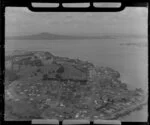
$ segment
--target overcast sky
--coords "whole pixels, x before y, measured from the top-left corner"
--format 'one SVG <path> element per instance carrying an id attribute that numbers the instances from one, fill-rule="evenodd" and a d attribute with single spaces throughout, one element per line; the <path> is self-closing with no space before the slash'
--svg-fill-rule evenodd
<path id="1" fill-rule="evenodd" d="M 54 12 L 46 13 L 40 13 L 32 12 L 26 8 L 6 8 L 6 35 L 8 36 L 17 35 L 21 35 L 36 34 L 42 32 L 46 32 L 58 34 L 77 35 L 82 35 L 89 34 L 93 35 L 106 34 L 114 34 L 118 33 L 125 34 L 143 34 L 141 35 L 147 34 L 147 13 L 148 13 L 146 8 L 127 8 L 123 11 L 115 13 L 88 13 L 90 12 L 74 13 L 69 12 L 63 13 L 64 12 L 58 13 Z"/>

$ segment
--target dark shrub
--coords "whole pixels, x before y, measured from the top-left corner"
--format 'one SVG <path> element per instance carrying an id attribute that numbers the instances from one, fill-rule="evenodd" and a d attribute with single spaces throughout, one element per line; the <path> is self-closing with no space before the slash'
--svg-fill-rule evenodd
<path id="1" fill-rule="evenodd" d="M 62 66 L 61 65 L 57 71 L 57 73 L 63 73 L 64 71 L 64 67 Z"/>
<path id="2" fill-rule="evenodd" d="M 38 60 L 35 60 L 31 62 L 30 62 L 32 66 L 43 66 L 43 65 L 42 61 L 37 59 Z"/>
<path id="3" fill-rule="evenodd" d="M 41 72 L 41 69 L 37 69 L 37 72 Z"/>
<path id="4" fill-rule="evenodd" d="M 16 73 L 15 71 L 11 70 L 5 70 L 5 78 L 9 81 L 13 81 L 18 79 L 19 77 Z"/>
<path id="5" fill-rule="evenodd" d="M 57 74 L 54 76 L 58 79 L 60 79 L 62 77 L 58 74 Z"/>
<path id="6" fill-rule="evenodd" d="M 47 74 L 44 74 L 43 76 L 43 80 L 48 80 L 49 78 Z"/>

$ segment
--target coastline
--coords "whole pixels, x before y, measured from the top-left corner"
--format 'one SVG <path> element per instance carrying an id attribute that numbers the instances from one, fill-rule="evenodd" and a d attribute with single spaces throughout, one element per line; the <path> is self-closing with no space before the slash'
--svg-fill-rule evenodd
<path id="1" fill-rule="evenodd" d="M 130 107 L 119 112 L 112 114 L 112 117 L 107 119 L 114 120 L 115 120 L 129 115 L 135 111 L 139 111 L 143 109 L 143 107 L 147 105 L 147 101 L 143 101 L 145 102 L 141 102 L 141 103 Z"/>
<path id="2" fill-rule="evenodd" d="M 108 111 L 106 115 L 107 116 L 101 117 L 101 119 L 105 119 L 109 120 L 114 119 L 120 119 L 118 118 L 123 117 L 130 114 L 131 113 L 137 110 L 141 110 L 142 107 L 147 104 L 147 98 L 141 98 L 141 99 L 136 101 L 135 103 L 133 102 L 129 103 L 131 104 L 124 105 L 124 102 L 120 102 L 126 107 L 122 107 L 121 112 L 117 107 L 115 112 L 111 114 Z M 88 81 L 91 83 L 98 83 L 95 81 L 95 77 L 99 77 L 102 76 L 107 80 L 107 76 L 109 78 L 108 81 L 103 81 L 101 82 L 104 83 L 108 82 L 118 84 L 120 85 L 121 81 L 111 82 L 110 79 L 113 81 L 114 78 L 115 80 L 119 78 L 120 78 L 120 74 L 116 71 L 108 67 L 101 67 L 99 74 L 97 74 L 95 67 L 90 67 L 88 71 L 89 71 L 88 74 L 88 79 L 89 77 Z M 115 93 L 114 97 L 116 94 L 113 90 L 109 88 L 104 84 L 104 90 L 105 88 L 108 89 L 111 93 L 111 91 Z M 60 79 L 54 78 L 55 79 L 51 78 L 47 78 L 47 80 L 51 81 L 52 80 L 56 80 L 56 81 Z M 106 102 L 110 97 L 108 95 L 108 99 L 104 96 L 105 97 L 101 100 Z M 123 89 L 125 92 L 126 90 L 126 86 L 122 86 Z M 79 63 L 83 64 L 79 61 L 78 61 L 74 63 Z M 63 81 L 68 81 L 68 79 L 63 79 Z M 69 79 L 69 81 L 73 81 L 75 79 Z M 120 92 L 121 96 L 123 93 Z M 81 82 L 86 82 L 84 81 L 80 81 Z M 60 58 L 61 60 L 64 58 Z M 78 81 L 74 81 L 74 82 L 78 82 Z M 117 86 L 120 88 L 121 86 Z M 118 97 L 120 98 L 120 94 Z M 107 84 L 110 85 L 111 87 L 111 84 Z M 73 62 L 71 61 L 70 61 L 71 63 Z M 64 61 L 66 61 L 65 59 Z M 104 93 L 105 95 L 105 92 Z M 109 94 L 110 96 L 110 93 Z M 107 111 L 107 108 L 106 109 Z"/>

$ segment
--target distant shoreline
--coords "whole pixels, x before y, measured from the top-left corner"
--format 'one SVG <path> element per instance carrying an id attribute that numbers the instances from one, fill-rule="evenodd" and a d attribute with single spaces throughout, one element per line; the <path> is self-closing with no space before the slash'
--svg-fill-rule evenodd
<path id="1" fill-rule="evenodd" d="M 82 39 L 80 40 L 87 39 L 109 39 L 124 38 L 137 38 L 135 39 L 142 38 L 146 38 L 147 36 L 139 34 L 103 34 L 91 35 L 87 34 L 81 35 L 77 35 L 73 34 L 75 35 L 60 34 L 56 34 L 45 32 L 41 33 L 29 35 L 13 36 L 6 36 L 5 39 L 8 40 L 77 40 Z"/>
<path id="2" fill-rule="evenodd" d="M 147 47 L 148 45 L 148 43 L 144 42 L 139 42 L 137 43 L 120 43 L 120 46 L 128 46 L 131 47 L 129 46 L 138 47 Z"/>

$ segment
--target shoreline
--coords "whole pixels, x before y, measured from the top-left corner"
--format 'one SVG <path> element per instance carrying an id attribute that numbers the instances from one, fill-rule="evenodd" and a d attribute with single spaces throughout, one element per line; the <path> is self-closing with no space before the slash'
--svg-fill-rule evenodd
<path id="1" fill-rule="evenodd" d="M 146 101 L 144 102 L 143 102 L 139 104 L 135 105 L 137 106 L 133 106 L 129 108 L 128 108 L 116 113 L 112 114 L 112 117 L 111 117 L 107 119 L 114 120 L 130 115 L 132 112 L 142 110 L 144 105 L 145 107 L 147 105 L 147 101 Z"/>
<path id="2" fill-rule="evenodd" d="M 114 120 L 112 119 L 118 119 L 125 116 L 130 115 L 130 113 L 131 113 L 138 110 L 142 110 L 143 106 L 147 104 L 147 98 L 141 98 L 140 100 L 136 100 L 135 102 L 131 100 L 131 102 L 129 104 L 121 106 L 121 110 L 115 107 L 116 111 L 115 109 L 114 114 L 112 110 L 112 113 L 106 112 L 106 115 L 102 117 L 101 118 L 101 119 L 112 120 L 110 119 Z M 102 71 L 100 70 L 101 71 L 100 75 L 102 74 L 103 75 L 104 73 L 104 77 L 108 82 L 111 80 L 109 79 L 107 80 L 107 78 L 112 78 L 110 79 L 113 80 L 115 76 L 115 79 L 117 85 L 119 84 L 122 82 L 117 80 L 116 79 L 118 79 L 118 72 L 110 68 L 110 69 L 106 67 L 104 67 L 104 70 L 102 67 Z M 95 76 L 97 77 L 99 77 L 99 75 L 97 76 L 97 74 L 95 70 L 94 68 L 93 70 L 93 67 L 88 70 L 89 71 L 91 72 L 88 72 L 88 81 L 92 83 L 92 85 L 95 81 L 95 83 L 99 83 L 95 80 Z M 45 78 L 45 80 L 50 80 L 63 81 L 65 82 L 69 80 L 69 81 L 76 82 L 87 82 L 83 80 L 85 79 L 79 79 L 78 81 L 74 79 L 62 79 L 58 77 L 59 78 Z M 126 92 L 126 86 L 121 86 L 119 85 L 119 88 L 122 87 L 124 92 L 125 90 Z M 116 93 L 114 90 L 108 88 L 106 88 L 110 91 L 114 92 L 116 94 Z M 119 91 L 119 93 L 117 93 L 118 94 L 120 95 L 121 94 L 124 96 L 122 92 L 123 91 Z M 110 82 L 111 84 L 107 84 L 111 86 L 113 85 L 110 85 L 115 82 Z M 107 87 L 104 83 L 106 82 L 104 81 L 102 81 L 103 84 Z M 76 62 L 80 64 L 80 61 Z M 120 102 L 123 104 L 124 104 L 124 102 Z M 107 76 L 111 76 L 112 77 L 107 77 Z M 108 94 L 108 98 L 110 98 L 109 96 Z M 103 98 L 101 99 L 105 101 Z M 72 61 L 71 59 L 70 63 Z M 131 91 L 134 92 L 134 91 L 135 90 Z M 62 59 L 64 58 L 59 58 Z M 120 79 L 120 74 L 119 77 Z M 42 81 L 44 80 L 43 78 Z M 105 95 L 105 90 L 104 93 Z M 144 96 L 143 93 L 142 95 Z M 130 98 L 130 95 L 129 96 Z M 119 101 L 118 102 L 119 104 Z M 107 111 L 107 108 L 106 109 Z M 105 112 L 104 113 L 105 115 Z"/>

